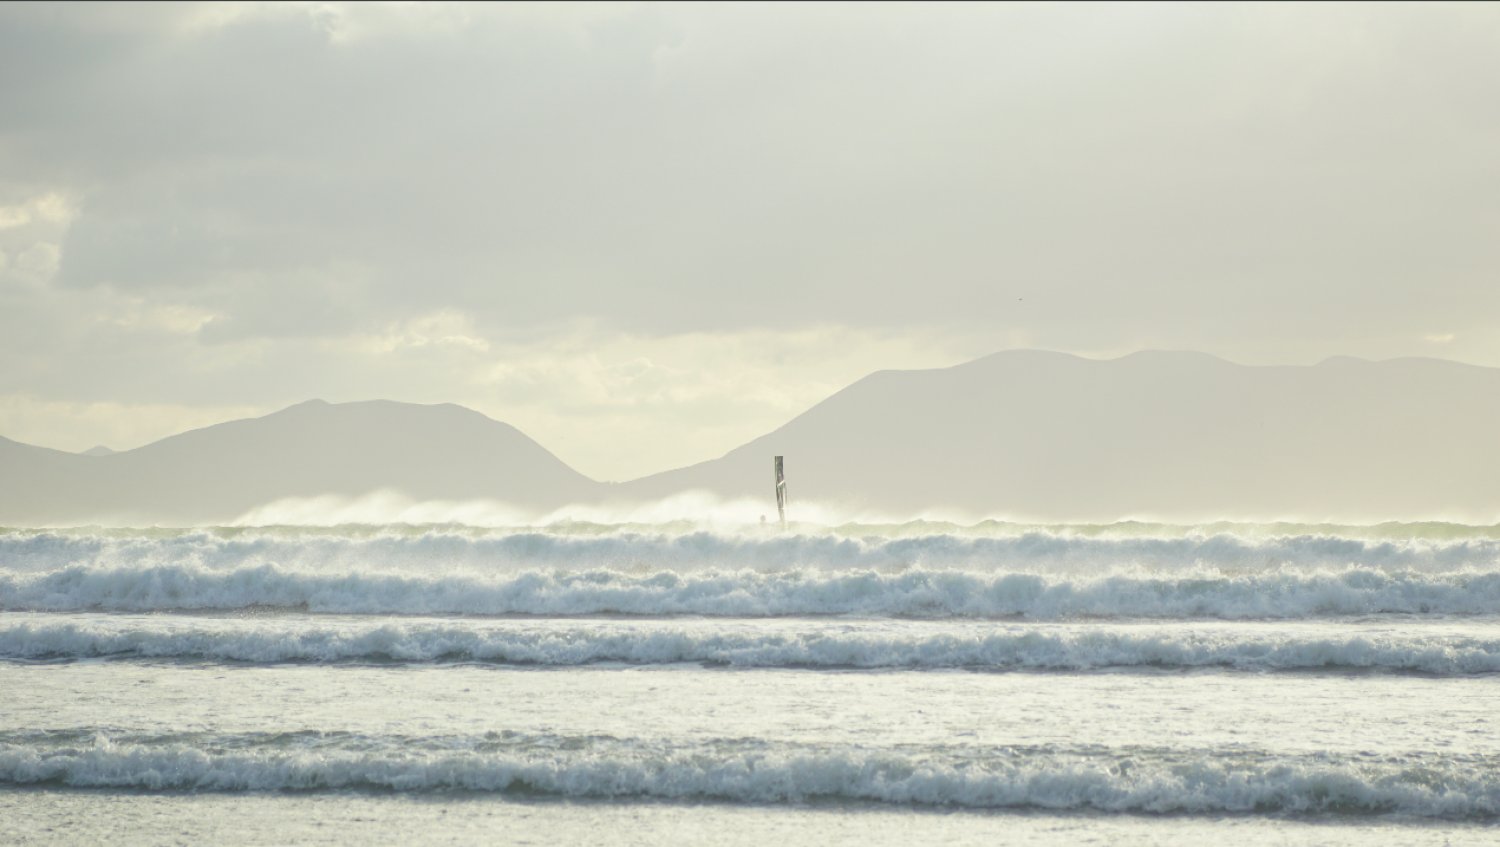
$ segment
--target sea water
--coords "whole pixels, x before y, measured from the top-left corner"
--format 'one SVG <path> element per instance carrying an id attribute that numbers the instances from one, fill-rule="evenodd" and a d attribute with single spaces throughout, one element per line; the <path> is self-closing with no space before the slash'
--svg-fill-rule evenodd
<path id="1" fill-rule="evenodd" d="M 778 838 L 823 843 L 967 842 L 1196 844 L 1224 836 L 1252 843 L 1466 843 L 1500 839 L 1500 543 L 1492 528 L 1417 525 L 1402 527 L 960 527 L 917 524 L 762 531 L 681 526 L 387 527 L 0 531 L 0 843 L 556 842 L 630 844 L 668 840 L 755 844 Z"/>

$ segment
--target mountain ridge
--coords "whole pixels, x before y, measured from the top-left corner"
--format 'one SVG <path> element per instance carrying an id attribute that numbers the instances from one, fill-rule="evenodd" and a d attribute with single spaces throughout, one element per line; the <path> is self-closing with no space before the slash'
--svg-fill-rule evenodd
<path id="1" fill-rule="evenodd" d="M 899 515 L 941 509 L 972 516 L 1057 520 L 1108 520 L 1137 516 L 1183 519 L 1307 517 L 1370 520 L 1465 515 L 1488 521 L 1500 512 L 1500 493 L 1488 481 L 1500 476 L 1500 457 L 1487 435 L 1500 427 L 1500 370 L 1414 356 L 1377 362 L 1304 365 L 1241 365 L 1205 353 L 1145 350 L 1115 359 L 1091 359 L 1063 353 L 1022 350 L 997 353 L 948 368 L 871 373 L 778 428 L 715 459 L 626 483 L 642 499 L 682 489 L 709 490 L 727 498 L 758 495 L 766 456 L 784 454 L 792 497 Z M 1416 497 L 1412 481 L 1431 489 Z"/>
<path id="2" fill-rule="evenodd" d="M 454 404 L 423 405 L 378 400 L 349 403 L 303 402 L 260 417 L 228 421 L 186 431 L 135 448 L 103 456 L 87 457 L 21 445 L 0 452 L 0 467 L 29 477 L 27 484 L 0 488 L 0 524 L 106 522 L 190 524 L 230 522 L 254 508 L 280 499 L 331 496 L 354 497 L 390 488 L 418 500 L 525 500 L 540 509 L 597 497 L 598 484 L 578 473 L 515 427 Z"/>
<path id="3" fill-rule="evenodd" d="M 1010 349 L 946 368 L 873 371 L 778 427 L 711 460 L 620 483 L 591 481 L 517 428 L 460 405 L 371 400 L 340 404 L 310 399 L 265 415 L 192 429 L 128 450 L 88 457 L 0 438 L 0 474 L 21 483 L 0 489 L 0 524 L 118 521 L 169 523 L 226 522 L 276 499 L 397 491 L 416 500 L 490 500 L 538 511 L 574 504 L 653 501 L 688 491 L 768 500 L 771 455 L 786 455 L 793 505 L 810 501 L 901 517 L 944 510 L 974 516 L 1057 520 L 1271 518 L 1398 519 L 1500 515 L 1500 456 L 1489 435 L 1500 430 L 1500 370 L 1421 356 L 1374 361 L 1335 356 L 1312 365 L 1244 365 L 1195 351 L 1145 350 L 1108 360 L 1052 351 Z"/>

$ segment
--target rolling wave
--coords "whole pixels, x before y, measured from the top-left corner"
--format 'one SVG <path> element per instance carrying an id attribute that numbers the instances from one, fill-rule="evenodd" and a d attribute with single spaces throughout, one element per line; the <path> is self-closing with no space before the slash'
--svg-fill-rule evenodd
<path id="1" fill-rule="evenodd" d="M 968 747 L 880 748 L 727 740 L 683 744 L 602 737 L 551 738 L 493 734 L 480 738 L 409 739 L 302 733 L 262 736 L 78 737 L 67 734 L 0 734 L 0 784 L 230 792 L 336 790 L 424 792 L 463 791 L 624 799 L 657 798 L 762 803 L 844 800 L 902 805 L 1205 814 L 1245 812 L 1270 813 L 1394 814 L 1451 819 L 1500 817 L 1500 763 L 1479 756 L 1461 757 L 1415 754 L 1379 758 L 1275 755 L 1244 750 L 1071 749 L 1048 747 Z"/>
<path id="2" fill-rule="evenodd" d="M 978 536 L 945 533 L 905 537 L 869 535 L 625 531 L 582 535 L 536 531 L 493 533 L 438 531 L 406 534 L 371 529 L 306 533 L 139 530 L 124 534 L 45 531 L 0 531 L 0 567 L 16 571 L 42 571 L 74 566 L 109 568 L 187 565 L 219 570 L 269 564 L 297 570 L 400 569 L 415 567 L 494 571 L 538 568 L 688 570 L 702 569 L 904 570 L 909 569 L 1094 571 L 1124 567 L 1156 571 L 1210 568 L 1240 572 L 1280 568 L 1362 568 L 1417 571 L 1500 568 L 1500 540 L 1483 538 L 1378 540 L 1324 535 L 1245 537 L 1226 533 L 1172 537 L 1083 537 L 1068 533 L 1034 532 L 1005 536 Z"/>
<path id="3" fill-rule="evenodd" d="M 1254 626 L 1208 628 L 1117 626 L 983 626 L 903 628 L 872 626 L 682 626 L 667 622 L 640 624 L 593 622 L 586 626 L 474 625 L 422 622 L 396 624 L 263 621 L 67 622 L 47 621 L 0 624 L 0 659 L 38 661 L 93 659 L 200 661 L 258 663 L 415 663 L 462 662 L 569 667 L 604 663 L 651 664 L 693 663 L 746 668 L 800 668 L 1032 670 L 1080 671 L 1107 668 L 1220 669 L 1261 671 L 1360 670 L 1451 675 L 1500 673 L 1500 640 L 1428 631 L 1374 630 L 1260 631 Z"/>
<path id="4" fill-rule="evenodd" d="M 308 572 L 268 564 L 224 569 L 190 565 L 119 567 L 71 566 L 39 573 L 0 573 L 0 611 L 117 611 L 226 610 L 267 607 L 354 614 L 591 615 L 821 616 L 826 615 L 1056 619 L 1086 618 L 1290 619 L 1389 613 L 1457 615 L 1500 615 L 1500 571 L 1429 572 L 1361 567 L 1307 571 L 1280 569 L 1234 575 L 1208 570 L 1172 574 L 1118 573 L 1099 576 L 915 569 L 901 571 L 798 569 L 774 571 L 702 569 L 689 571 L 535 570 L 480 572 Z"/>

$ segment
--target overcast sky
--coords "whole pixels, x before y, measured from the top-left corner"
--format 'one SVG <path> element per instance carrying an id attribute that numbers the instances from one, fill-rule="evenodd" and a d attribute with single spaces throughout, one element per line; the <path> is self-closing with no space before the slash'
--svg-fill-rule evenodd
<path id="1" fill-rule="evenodd" d="M 319 398 L 458 402 L 517 425 L 586 474 L 616 480 L 712 457 L 772 428 L 872 369 L 940 366 L 1019 345 L 1106 356 L 1143 348 L 1195 348 L 1245 363 L 1310 363 L 1328 355 L 1431 355 L 1500 367 L 1500 5 L 497 6 L 288 4 L 124 6 L 0 5 L 0 435 L 63 449 L 128 448 L 185 428 Z"/>

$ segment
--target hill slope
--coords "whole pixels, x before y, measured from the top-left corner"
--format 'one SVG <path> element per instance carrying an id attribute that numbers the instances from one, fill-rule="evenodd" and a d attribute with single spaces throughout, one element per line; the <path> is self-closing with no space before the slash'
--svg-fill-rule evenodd
<path id="1" fill-rule="evenodd" d="M 776 430 L 712 461 L 616 485 L 598 484 L 575 472 L 518 430 L 467 409 L 377 401 L 332 405 L 315 400 L 270 415 L 183 433 L 134 450 L 90 457 L 0 440 L 0 524 L 223 523 L 277 499 L 395 490 L 415 500 L 494 500 L 537 511 L 584 502 L 651 500 L 690 490 L 761 499 L 771 511 L 771 455 L 786 455 L 793 506 L 811 501 L 903 516 L 945 511 L 1044 520 L 1114 520 L 1131 516 L 1179 520 L 1295 518 L 1361 521 L 1445 518 L 1489 523 L 1500 517 L 1500 371 L 1425 358 L 1373 362 L 1339 357 L 1311 367 L 1246 367 L 1201 354 L 1149 352 L 1106 361 L 1035 351 L 1009 351 L 943 370 L 875 372 Z"/>
<path id="2" fill-rule="evenodd" d="M 1146 352 L 1106 361 L 1038 351 L 1011 351 L 942 370 L 878 372 L 850 386 L 779 429 L 712 461 L 628 483 L 621 490 L 640 500 L 688 489 L 769 499 L 772 455 L 786 455 L 791 499 L 844 504 L 903 516 L 944 507 L 971 514 L 1058 520 L 1111 520 L 1135 515 L 1179 519 L 1299 517 L 1365 520 L 1443 517 L 1488 521 L 1500 518 L 1500 371 L 1425 358 L 1373 362 L 1340 357 L 1313 366 L 1247 367 L 1197 353 Z"/>
<path id="3" fill-rule="evenodd" d="M 340 404 L 311 401 L 259 418 L 234 421 L 176 435 L 136 449 L 97 456 L 81 456 L 6 441 L 0 442 L 0 473 L 9 483 L 0 487 L 0 523 L 11 525 L 102 522 L 188 524 L 230 521 L 253 508 L 281 498 L 329 495 L 355 496 L 381 489 L 394 489 L 416 500 L 492 499 L 541 510 L 594 497 L 599 486 L 571 469 L 517 429 L 456 405 L 424 406 L 383 401 Z"/>

